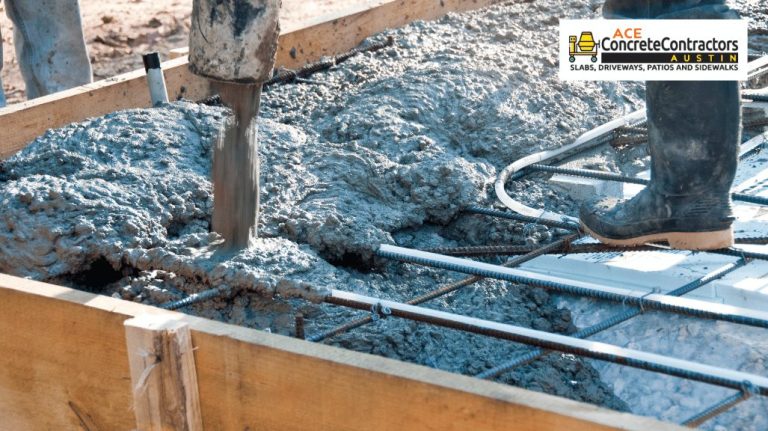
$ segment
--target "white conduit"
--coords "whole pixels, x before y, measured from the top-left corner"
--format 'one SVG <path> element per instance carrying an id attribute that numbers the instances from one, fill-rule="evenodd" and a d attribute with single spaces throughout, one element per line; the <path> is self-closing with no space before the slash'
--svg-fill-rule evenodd
<path id="1" fill-rule="evenodd" d="M 495 190 L 498 198 L 506 207 L 519 214 L 540 219 L 559 222 L 567 221 L 572 222 L 579 222 L 576 218 L 544 210 L 531 208 L 511 198 L 505 190 L 505 186 L 510 176 L 532 164 L 540 163 L 567 152 L 578 148 L 620 127 L 633 125 L 643 120 L 646 116 L 645 108 L 634 112 L 596 128 L 580 136 L 575 142 L 560 148 L 541 152 L 530 155 L 518 160 L 504 169 L 499 175 L 495 184 Z"/>

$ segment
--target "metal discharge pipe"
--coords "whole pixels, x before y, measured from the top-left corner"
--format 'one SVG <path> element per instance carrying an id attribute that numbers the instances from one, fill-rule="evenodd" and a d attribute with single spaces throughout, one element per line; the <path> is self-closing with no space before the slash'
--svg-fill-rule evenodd
<path id="1" fill-rule="evenodd" d="M 197 75 L 209 79 L 224 103 L 232 109 L 233 115 L 227 121 L 214 150 L 212 173 L 214 201 L 212 228 L 225 238 L 225 248 L 236 250 L 247 248 L 256 236 L 259 213 L 259 159 L 256 127 L 262 84 L 270 78 L 274 67 L 279 33 L 280 0 L 241 0 L 237 1 L 205 0 L 193 0 L 189 50 L 189 69 Z"/>

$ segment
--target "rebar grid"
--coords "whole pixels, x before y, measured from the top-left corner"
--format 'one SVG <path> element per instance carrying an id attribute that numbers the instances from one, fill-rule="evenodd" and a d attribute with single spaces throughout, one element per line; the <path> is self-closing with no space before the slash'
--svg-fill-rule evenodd
<path id="1" fill-rule="evenodd" d="M 535 337 L 527 337 L 498 329 L 493 322 L 483 322 L 463 316 L 437 312 L 423 312 L 407 308 L 450 293 L 488 277 L 488 273 L 481 272 L 456 282 L 441 286 L 402 305 L 373 298 L 366 302 L 360 296 L 343 292 L 326 298 L 326 302 L 347 307 L 371 311 L 375 314 L 390 315 L 534 345 L 539 347 L 513 360 L 478 375 L 485 378 L 497 375 L 513 367 L 532 361 L 551 350 L 567 352 L 717 385 L 738 389 L 738 393 L 727 398 L 685 421 L 685 425 L 696 426 L 724 412 L 753 394 L 768 395 L 768 383 L 762 386 L 746 381 L 739 382 L 652 363 L 647 361 L 556 343 Z M 615 251 L 639 251 L 664 250 L 663 246 L 653 245 L 624 249 L 608 248 L 599 244 L 571 244 L 572 240 L 578 237 L 578 233 L 542 247 L 512 246 L 466 247 L 433 250 L 454 254 L 481 255 L 524 254 L 503 264 L 508 268 L 548 253 L 585 253 Z M 705 310 L 688 310 L 678 305 L 655 308 L 655 303 L 644 298 L 625 297 L 621 300 L 637 307 L 573 334 L 574 339 L 586 338 L 643 313 L 648 308 L 685 314 L 689 312 L 696 317 L 715 318 L 767 328 L 765 320 L 751 318 L 743 321 L 737 321 L 745 316 L 736 315 L 716 317 Z M 599 179 L 646 185 L 648 181 L 605 172 L 563 168 L 541 164 L 533 164 L 521 171 L 513 173 L 508 179 L 518 180 L 535 171 L 553 172 Z M 723 276 L 746 264 L 746 258 L 768 259 L 768 254 L 748 252 L 736 249 L 714 251 L 743 258 L 737 262 L 668 293 L 669 297 L 680 296 Z M 579 148 L 578 153 L 601 144 L 629 145 L 646 141 L 647 130 L 640 123 L 630 126 L 623 126 L 593 140 L 590 145 Z M 479 207 L 468 207 L 466 212 L 505 218 L 578 232 L 578 226 L 565 218 L 561 221 L 546 220 Z M 232 293 L 231 289 L 221 287 L 199 293 L 184 299 L 163 304 L 162 308 L 175 309 Z M 335 59 L 310 66 L 298 72 L 291 71 L 276 75 L 270 84 L 289 81 L 336 65 Z M 310 341 L 320 341 L 374 321 L 371 315 L 306 338 Z M 768 198 L 733 193 L 733 199 L 768 206 Z M 303 339 L 304 318 L 297 314 L 296 325 L 297 335 Z M 379 249 L 378 256 L 400 259 L 419 264 L 426 264 L 416 259 L 403 259 L 391 253 L 383 253 Z M 571 157 L 577 152 L 573 151 L 545 160 L 551 163 Z M 743 238 L 739 242 L 766 244 L 768 238 Z M 582 294 L 586 291 L 566 286 L 559 286 L 564 293 Z M 370 48 L 379 49 L 392 44 L 391 39 Z M 765 96 L 759 95 L 751 99 L 764 101 Z M 597 298 L 612 299 L 595 293 Z M 458 270 L 445 264 L 444 269 Z M 510 281 L 527 282 L 516 278 Z M 764 378 L 754 376 L 765 383 Z M 350 56 L 358 53 L 353 50 Z"/>
<path id="2" fill-rule="evenodd" d="M 583 339 L 587 338 L 643 314 L 643 309 L 639 308 L 634 308 L 625 311 L 612 317 L 587 328 L 585 328 L 573 334 L 572 337 Z M 739 268 L 743 267 L 747 262 L 742 259 L 735 263 L 729 264 L 718 270 L 684 285 L 679 288 L 669 292 L 667 295 L 672 296 L 682 296 L 711 282 L 719 279 Z M 475 376 L 484 379 L 488 379 L 496 377 L 517 367 L 525 365 L 535 360 L 549 352 L 537 348 L 509 361 L 480 373 Z"/>

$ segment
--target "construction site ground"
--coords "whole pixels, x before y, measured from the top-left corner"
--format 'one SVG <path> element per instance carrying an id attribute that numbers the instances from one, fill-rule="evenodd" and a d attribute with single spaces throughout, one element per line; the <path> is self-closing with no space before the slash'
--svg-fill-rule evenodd
<path id="1" fill-rule="evenodd" d="M 94 80 L 99 80 L 142 68 L 141 54 L 156 51 L 167 61 L 170 50 L 188 46 L 189 24 L 193 2 L 185 0 L 116 0 L 107 2 L 95 0 L 79 0 L 85 38 L 94 71 Z M 0 32 L 2 36 L 3 62 L 2 79 L 9 104 L 25 100 L 24 86 L 13 45 L 13 25 L 5 13 L 5 5 L 0 1 Z M 282 19 L 286 22 L 293 22 L 326 15 L 360 4 L 372 4 L 367 0 L 350 0 L 339 2 L 332 0 L 320 0 L 309 2 L 298 0 L 283 0 Z"/>

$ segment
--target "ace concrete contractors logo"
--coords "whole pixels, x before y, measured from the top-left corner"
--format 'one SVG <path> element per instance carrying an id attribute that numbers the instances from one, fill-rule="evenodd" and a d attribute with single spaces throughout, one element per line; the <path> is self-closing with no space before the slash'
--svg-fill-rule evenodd
<path id="1" fill-rule="evenodd" d="M 566 80 L 644 81 L 648 80 L 737 81 L 747 79 L 748 47 L 748 24 L 746 20 L 560 20 L 559 52 L 560 78 Z"/>

